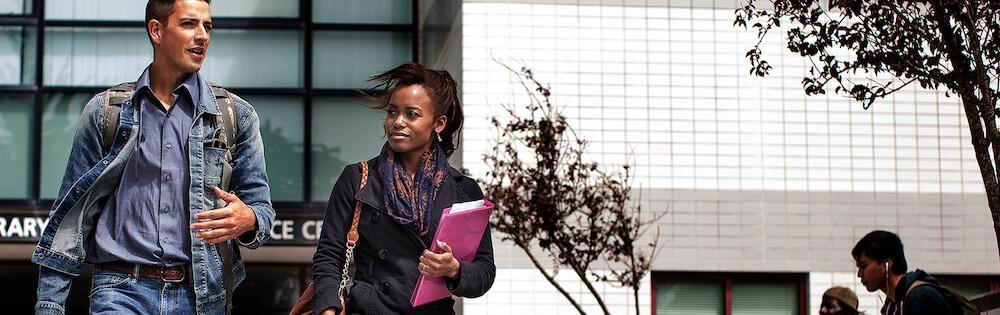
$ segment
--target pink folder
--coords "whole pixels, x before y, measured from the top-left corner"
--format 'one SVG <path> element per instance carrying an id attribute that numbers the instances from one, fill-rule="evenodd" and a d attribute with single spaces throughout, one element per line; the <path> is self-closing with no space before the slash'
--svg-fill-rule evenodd
<path id="1" fill-rule="evenodd" d="M 452 208 L 444 209 L 437 229 L 429 250 L 435 253 L 439 252 L 437 241 L 445 241 L 452 249 L 454 257 L 462 261 L 469 262 L 473 261 L 493 209 L 494 205 L 484 199 L 483 206 L 455 213 L 451 213 Z M 451 292 L 447 289 L 444 277 L 428 278 L 421 275 L 418 280 L 410 300 L 411 304 L 415 307 L 426 304 L 452 296 Z"/>

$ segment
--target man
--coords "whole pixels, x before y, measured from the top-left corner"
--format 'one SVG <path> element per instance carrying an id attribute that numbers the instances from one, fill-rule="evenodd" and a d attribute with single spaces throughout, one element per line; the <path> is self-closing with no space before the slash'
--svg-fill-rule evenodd
<path id="1" fill-rule="evenodd" d="M 88 101 L 77 129 L 64 178 L 45 230 L 31 260 L 40 265 L 36 314 L 63 314 L 72 278 L 79 274 L 85 262 L 95 266 L 91 295 L 90 314 L 225 314 L 230 289 L 246 276 L 236 244 L 254 249 L 266 241 L 273 219 L 258 117 L 249 103 L 226 91 L 216 92 L 199 73 L 209 44 L 212 25 L 208 0 L 149 0 L 146 9 L 146 29 L 153 48 L 153 62 L 141 74 L 130 97 L 121 103 L 120 120 L 115 127 L 112 114 L 106 117 L 107 90 Z M 109 123 L 115 139 L 109 150 L 101 146 L 109 137 L 101 133 Z M 226 113 L 221 112 L 217 94 L 226 94 L 232 102 Z M 229 115 L 231 129 L 218 124 L 223 114 Z M 231 137 L 220 136 L 228 130 L 236 130 Z M 221 190 L 227 184 L 232 193 Z"/>
<path id="2" fill-rule="evenodd" d="M 907 264 L 904 254 L 902 242 L 896 234 L 885 231 L 877 230 L 871 232 L 858 241 L 852 252 L 858 268 L 858 277 L 869 292 L 882 291 L 886 296 L 886 300 L 881 310 L 882 315 L 921 315 L 926 314 L 931 315 L 952 314 L 953 310 L 942 294 L 934 287 L 930 285 L 921 285 L 911 288 L 917 280 L 939 285 L 938 280 L 919 269 L 912 272 L 907 272 Z"/>

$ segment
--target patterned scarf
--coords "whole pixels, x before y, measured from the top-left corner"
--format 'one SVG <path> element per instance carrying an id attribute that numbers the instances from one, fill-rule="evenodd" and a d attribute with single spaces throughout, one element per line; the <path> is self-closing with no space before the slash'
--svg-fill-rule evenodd
<path id="1" fill-rule="evenodd" d="M 427 151 L 420 158 L 415 175 L 411 178 L 398 159 L 396 154 L 386 142 L 379 157 L 378 171 L 385 187 L 384 200 L 389 213 L 396 221 L 405 226 L 412 228 L 422 236 L 426 235 L 431 224 L 430 219 L 430 212 L 441 185 L 450 168 L 448 161 L 437 143 L 433 142 Z"/>

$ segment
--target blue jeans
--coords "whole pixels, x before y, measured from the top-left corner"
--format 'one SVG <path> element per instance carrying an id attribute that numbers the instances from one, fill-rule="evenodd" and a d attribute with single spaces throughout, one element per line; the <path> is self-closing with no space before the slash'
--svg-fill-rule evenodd
<path id="1" fill-rule="evenodd" d="M 195 314 L 195 294 L 189 279 L 176 283 L 166 282 L 162 280 L 138 276 L 138 269 L 131 274 L 99 269 L 95 269 L 93 277 L 93 281 L 90 299 L 90 314 L 158 314 L 162 315 L 175 314 Z"/>

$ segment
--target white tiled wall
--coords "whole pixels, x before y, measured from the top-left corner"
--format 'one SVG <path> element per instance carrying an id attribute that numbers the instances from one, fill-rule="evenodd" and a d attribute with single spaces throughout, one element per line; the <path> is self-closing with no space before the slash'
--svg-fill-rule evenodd
<path id="1" fill-rule="evenodd" d="M 628 162 L 636 173 L 635 186 L 644 209 L 668 213 L 660 222 L 660 253 L 653 265 L 658 271 L 767 272 L 810 272 L 810 301 L 818 305 L 819 295 L 833 283 L 855 286 L 850 251 L 857 239 L 875 228 L 896 231 L 903 239 L 911 268 L 922 268 L 933 274 L 997 274 L 998 250 L 961 106 L 942 92 L 906 88 L 864 110 L 861 105 L 831 91 L 822 96 L 806 97 L 800 83 L 808 61 L 787 51 L 778 32 L 761 45 L 774 69 L 766 79 L 752 76 L 744 53 L 756 42 L 756 34 L 733 26 L 735 1 L 468 1 L 463 6 L 463 97 L 466 119 L 462 148 L 463 164 L 477 177 L 485 173 L 482 155 L 493 147 L 495 133 L 486 118 L 503 113 L 502 104 L 526 104 L 522 86 L 495 59 L 516 68 L 531 67 L 539 81 L 552 84 L 553 102 L 561 107 L 578 134 L 591 141 L 589 157 L 610 168 Z M 531 269 L 520 252 L 501 250 L 507 245 L 497 241 L 499 268 Z M 490 292 L 484 299 L 466 301 L 466 309 L 488 305 L 490 310 L 503 309 Z M 515 289 L 548 287 L 539 277 Z M 535 304 L 508 301 L 516 311 L 531 310 Z"/>
<path id="2" fill-rule="evenodd" d="M 464 300 L 464 314 L 476 315 L 512 314 L 535 315 L 568 314 L 578 314 L 577 310 L 535 269 L 501 269 L 497 271 L 496 281 L 488 294 L 480 298 Z M 635 314 L 635 301 L 631 289 L 620 288 L 603 283 L 595 283 L 595 287 L 600 293 L 611 314 Z M 603 314 L 587 288 L 568 270 L 557 274 L 556 279 L 583 308 L 587 314 Z M 639 290 L 639 301 L 642 314 L 648 314 L 650 302 L 650 285 L 646 284 Z"/>

